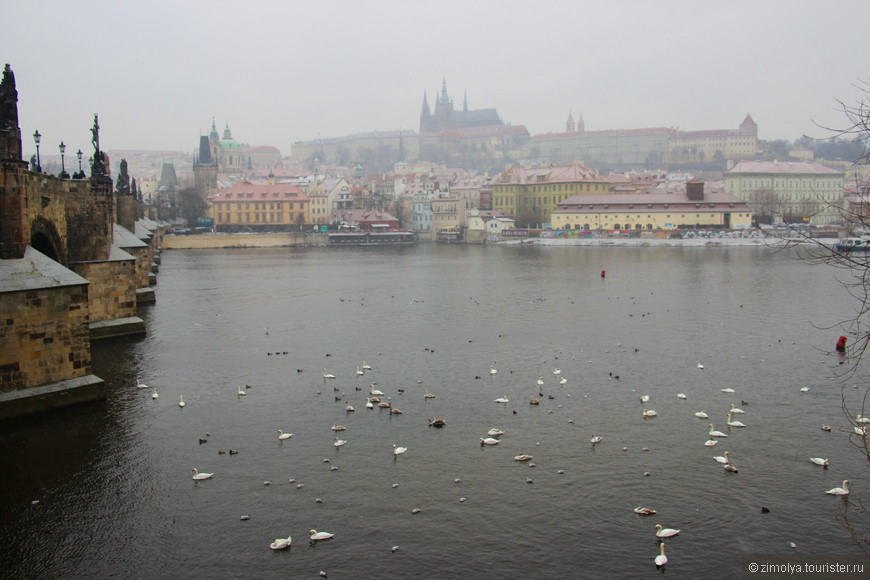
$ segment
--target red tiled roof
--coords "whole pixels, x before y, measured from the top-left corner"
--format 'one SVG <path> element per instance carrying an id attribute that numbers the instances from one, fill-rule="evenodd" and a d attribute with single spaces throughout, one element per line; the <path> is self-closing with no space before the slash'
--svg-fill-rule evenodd
<path id="1" fill-rule="evenodd" d="M 282 183 L 276 184 L 256 184 L 246 181 L 240 181 L 227 188 L 219 191 L 211 201 L 216 202 L 239 201 L 243 200 L 258 201 L 292 200 L 299 201 L 308 200 L 308 196 L 295 185 Z"/>

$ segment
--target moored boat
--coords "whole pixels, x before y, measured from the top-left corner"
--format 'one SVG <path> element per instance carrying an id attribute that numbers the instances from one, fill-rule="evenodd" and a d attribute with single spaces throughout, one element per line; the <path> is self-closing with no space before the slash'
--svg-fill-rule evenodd
<path id="1" fill-rule="evenodd" d="M 841 238 L 835 245 L 835 249 L 839 252 L 864 251 L 870 251 L 870 238 L 858 237 L 849 237 L 847 238 Z"/>

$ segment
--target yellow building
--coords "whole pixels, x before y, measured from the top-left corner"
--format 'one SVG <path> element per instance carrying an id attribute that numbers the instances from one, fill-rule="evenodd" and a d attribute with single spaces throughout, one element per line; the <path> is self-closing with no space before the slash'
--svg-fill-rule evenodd
<path id="1" fill-rule="evenodd" d="M 213 217 L 216 231 L 227 232 L 250 231 L 292 231 L 298 229 L 309 220 L 309 198 L 297 186 L 290 184 L 254 184 L 248 181 L 239 181 L 229 188 L 222 190 L 211 200 Z"/>
<path id="2" fill-rule="evenodd" d="M 565 166 L 548 166 L 525 168 L 513 167 L 500 175 L 492 182 L 492 209 L 514 217 L 520 227 L 542 227 L 549 223 L 551 214 L 556 208 L 558 204 L 573 196 L 606 194 L 609 189 L 608 182 L 600 177 L 591 170 L 578 163 Z"/>
<path id="3" fill-rule="evenodd" d="M 559 203 L 552 216 L 552 228 L 563 230 L 650 230 L 686 228 L 699 229 L 721 228 L 726 229 L 750 228 L 752 223 L 752 214 L 748 205 L 743 201 L 723 191 L 721 185 L 717 184 L 705 191 L 705 183 L 696 180 L 688 182 L 663 183 L 646 193 L 591 195 L 578 195 Z"/>
<path id="4" fill-rule="evenodd" d="M 759 143 L 757 137 L 757 125 L 748 114 L 737 130 L 673 131 L 668 143 L 669 163 L 699 163 L 753 158 L 759 150 Z"/>

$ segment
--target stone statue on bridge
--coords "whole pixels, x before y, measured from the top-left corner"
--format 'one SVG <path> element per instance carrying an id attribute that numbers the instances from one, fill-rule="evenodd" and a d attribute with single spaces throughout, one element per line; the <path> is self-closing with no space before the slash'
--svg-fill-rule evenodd
<path id="1" fill-rule="evenodd" d="M 9 64 L 6 63 L 3 71 L 2 82 L 0 82 L 0 129 L 18 129 L 18 114 L 17 105 L 18 97 L 15 82 L 14 74 Z"/>

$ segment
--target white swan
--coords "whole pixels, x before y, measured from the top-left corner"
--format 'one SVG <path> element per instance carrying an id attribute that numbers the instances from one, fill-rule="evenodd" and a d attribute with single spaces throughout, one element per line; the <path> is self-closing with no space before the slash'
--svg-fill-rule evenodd
<path id="1" fill-rule="evenodd" d="M 346 440 L 340 439 L 335 439 L 333 445 L 336 447 L 340 447 L 346 444 L 347 442 Z"/>
<path id="2" fill-rule="evenodd" d="M 732 416 L 730 412 L 726 416 L 728 426 L 733 427 L 746 427 L 746 425 L 740 421 L 736 421 L 732 420 Z"/>
<path id="3" fill-rule="evenodd" d="M 563 385 L 567 383 L 567 378 L 563 377 L 559 380 L 560 385 Z"/>
<path id="4" fill-rule="evenodd" d="M 279 550 L 287 548 L 291 546 L 291 542 L 292 540 L 290 536 L 286 538 L 276 538 L 270 545 L 271 550 Z"/>
<path id="5" fill-rule="evenodd" d="M 326 540 L 330 539 L 334 537 L 334 533 L 324 532 L 319 532 L 313 529 L 309 530 L 309 532 L 311 541 L 317 541 Z"/>
<path id="6" fill-rule="evenodd" d="M 151 397 L 153 399 L 157 399 L 159 396 L 156 389 L 155 389 L 152 394 Z"/>
<path id="7" fill-rule="evenodd" d="M 678 399 L 685 400 L 687 399 L 687 396 L 683 393 L 679 393 L 676 395 Z"/>
<path id="8" fill-rule="evenodd" d="M 850 484 L 849 480 L 844 480 L 842 483 L 842 487 L 836 487 L 826 491 L 825 493 L 831 495 L 838 495 L 842 496 L 849 495 L 850 492 L 849 485 Z"/>
<path id="9" fill-rule="evenodd" d="M 375 396 L 386 396 L 383 392 L 378 389 L 376 389 L 374 384 L 373 382 L 370 386 L 370 395 Z"/>
<path id="10" fill-rule="evenodd" d="M 364 375 L 364 371 L 361 369 L 359 365 L 357 365 L 355 373 L 359 376 Z"/>
<path id="11" fill-rule="evenodd" d="M 713 456 L 714 460 L 718 462 L 718 463 L 727 464 L 729 463 L 729 459 L 730 453 L 727 451 L 725 451 L 723 456 Z"/>
<path id="12" fill-rule="evenodd" d="M 740 408 L 735 406 L 734 407 L 733 403 L 729 411 L 729 412 L 733 414 L 743 414 L 746 412 Z"/>
<path id="13" fill-rule="evenodd" d="M 858 414 L 856 417 L 856 423 L 861 424 L 865 424 L 870 423 L 870 418 L 862 416 L 863 415 Z"/>
<path id="14" fill-rule="evenodd" d="M 643 417 L 653 417 L 657 416 L 657 412 L 654 410 L 650 410 L 644 409 L 642 415 L 643 413 Z"/>
<path id="15" fill-rule="evenodd" d="M 542 375 L 537 381 L 536 381 L 539 386 L 542 386 L 544 384 L 543 377 Z"/>
<path id="16" fill-rule="evenodd" d="M 185 405 L 185 403 L 183 399 L 183 396 L 180 395 L 180 399 L 178 405 L 180 407 L 184 407 Z"/>
<path id="17" fill-rule="evenodd" d="M 593 445 L 603 441 L 603 436 L 597 436 L 593 434 L 590 440 L 590 441 Z"/>
<path id="18" fill-rule="evenodd" d="M 709 418 L 708 414 L 706 412 L 700 411 L 694 413 L 694 416 L 700 418 L 705 419 Z"/>
<path id="19" fill-rule="evenodd" d="M 193 474 L 192 479 L 197 480 L 203 480 L 211 478 L 214 474 L 212 473 L 201 473 L 195 468 L 192 469 Z"/>
<path id="20" fill-rule="evenodd" d="M 728 435 L 720 431 L 716 430 L 714 430 L 714 426 L 713 424 L 709 424 L 710 429 L 708 433 L 709 437 L 718 437 L 723 438 L 728 436 Z"/>
<path id="21" fill-rule="evenodd" d="M 829 461 L 827 458 L 811 457 L 810 456 L 810 461 L 816 464 L 824 467 L 828 467 L 829 465 Z"/>
<path id="22" fill-rule="evenodd" d="M 293 433 L 286 433 L 279 429 L 278 431 L 279 433 L 278 439 L 281 440 L 290 439 L 288 438 L 292 437 Z"/>
<path id="23" fill-rule="evenodd" d="M 366 371 L 371 370 L 372 370 L 372 367 L 369 365 L 363 360 L 362 363 L 361 368 Z"/>
<path id="24" fill-rule="evenodd" d="M 712 447 L 718 444 L 718 441 L 713 439 L 709 439 L 703 444 L 708 447 Z"/>
<path id="25" fill-rule="evenodd" d="M 346 427 L 341 425 L 333 425 L 331 428 L 331 430 L 335 432 L 339 431 L 343 431 L 346 430 Z"/>
<path id="26" fill-rule="evenodd" d="M 372 409 L 374 408 L 374 404 L 369 397 L 368 399 L 367 397 L 365 405 L 367 409 Z"/>
<path id="27" fill-rule="evenodd" d="M 407 447 L 402 446 L 398 446 L 395 444 L 393 444 L 393 454 L 395 455 L 399 455 L 404 453 L 407 451 Z"/>
<path id="28" fill-rule="evenodd" d="M 726 388 L 720 389 L 721 392 L 726 393 L 734 393 L 735 391 L 734 389 L 729 387 L 730 388 Z"/>
<path id="29" fill-rule="evenodd" d="M 501 429 L 495 428 L 491 428 L 486 434 L 492 437 L 496 437 L 504 434 L 504 433 Z"/>
<path id="30" fill-rule="evenodd" d="M 561 370 L 557 368 L 553 370 L 553 374 L 555 375 L 559 375 L 561 374 Z"/>
<path id="31" fill-rule="evenodd" d="M 634 513 L 641 515 L 652 515 L 658 513 L 654 509 L 646 507 L 639 506 L 633 509 Z"/>
<path id="32" fill-rule="evenodd" d="M 136 383 L 137 388 L 148 388 L 148 385 L 143 383 L 137 377 L 136 381 L 137 385 Z"/>
<path id="33" fill-rule="evenodd" d="M 493 402 L 500 403 L 508 403 L 509 401 L 509 399 L 505 396 L 493 400 L 495 401 Z"/>
<path id="34" fill-rule="evenodd" d="M 640 396 L 640 401 L 643 403 L 645 403 L 649 401 L 650 399 L 649 395 L 644 395 Z"/>
<path id="35" fill-rule="evenodd" d="M 704 367 L 704 366 L 701 362 L 697 363 L 697 368 L 699 369 L 703 369 Z"/>
<path id="36" fill-rule="evenodd" d="M 660 554 L 655 557 L 655 563 L 657 567 L 660 567 L 666 565 L 668 560 L 664 552 L 665 545 L 663 541 L 660 545 Z"/>
<path id="37" fill-rule="evenodd" d="M 480 444 L 483 445 L 495 445 L 499 443 L 499 440 L 491 437 L 487 437 L 489 438 L 480 438 Z"/>
<path id="38" fill-rule="evenodd" d="M 328 372 L 326 368 L 324 368 L 323 371 L 323 378 L 326 379 L 334 379 L 335 377 L 336 376 Z"/>
<path id="39" fill-rule="evenodd" d="M 244 396 L 246 395 L 246 391 L 241 388 L 241 386 L 237 386 L 237 395 L 240 396 Z"/>
<path id="40" fill-rule="evenodd" d="M 498 370 L 493 367 L 491 367 L 489 372 L 491 376 L 497 374 Z"/>
<path id="41" fill-rule="evenodd" d="M 676 536 L 680 533 L 681 529 L 663 528 L 661 524 L 655 524 L 656 532 L 656 536 L 660 538 L 664 538 Z"/>

